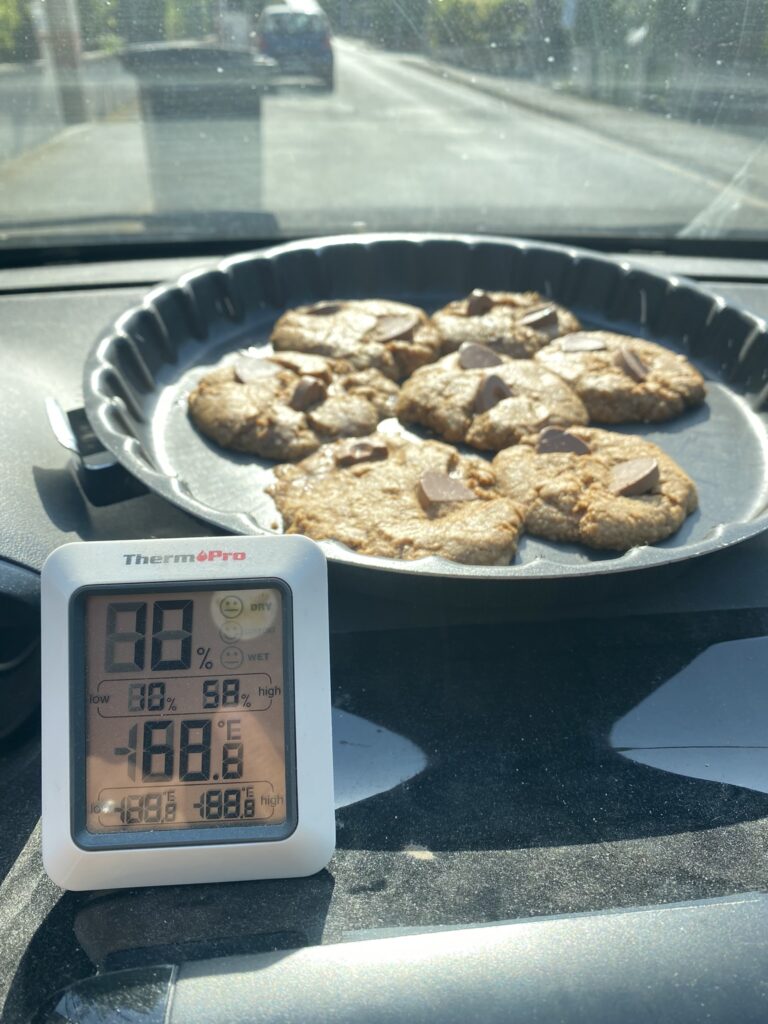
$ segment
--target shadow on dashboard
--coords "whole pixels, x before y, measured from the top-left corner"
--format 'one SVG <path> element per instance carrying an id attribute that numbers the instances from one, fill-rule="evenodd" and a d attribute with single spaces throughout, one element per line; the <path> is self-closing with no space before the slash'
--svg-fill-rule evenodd
<path id="1" fill-rule="evenodd" d="M 43 1002 L 74 981 L 92 976 L 95 970 L 107 971 L 147 965 L 183 963 L 203 959 L 289 950 L 320 943 L 334 888 L 334 879 L 326 870 L 308 879 L 170 887 L 93 893 L 64 893 L 56 900 L 55 888 L 41 872 L 38 841 L 35 855 L 38 878 L 36 886 L 38 905 L 51 904 L 21 956 L 9 985 L 3 1020 L 29 1020 Z M 8 967 L 13 962 L 9 950 Z"/>
<path id="2" fill-rule="evenodd" d="M 209 524 L 203 524 L 151 493 L 110 505 L 94 506 L 86 500 L 69 469 L 50 469 L 34 466 L 32 470 L 36 488 L 42 505 L 54 526 L 64 533 L 75 534 L 71 539 L 94 540 L 139 539 L 154 536 L 170 537 L 219 534 L 219 530 Z"/>
<path id="3" fill-rule="evenodd" d="M 768 795 L 735 786 L 679 775 L 625 759 L 609 742 L 613 725 L 718 639 L 706 615 L 608 620 L 598 632 L 576 622 L 382 633 L 337 637 L 333 645 L 334 704 L 405 736 L 427 754 L 426 770 L 394 789 L 338 811 L 338 847 L 350 850 L 455 852 L 479 850 L 510 851 L 607 843 L 661 837 L 754 821 L 768 816 Z M 362 687 L 355 671 L 364 647 L 371 669 Z"/>

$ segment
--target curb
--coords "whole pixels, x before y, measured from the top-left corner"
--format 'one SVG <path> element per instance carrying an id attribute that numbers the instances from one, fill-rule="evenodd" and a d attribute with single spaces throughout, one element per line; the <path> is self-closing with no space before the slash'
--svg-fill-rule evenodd
<path id="1" fill-rule="evenodd" d="M 642 145 L 630 137 L 624 137 L 600 128 L 599 119 L 555 109 L 552 104 L 535 102 L 528 98 L 512 95 L 513 90 L 477 79 L 473 72 L 456 69 L 429 59 L 412 56 L 401 57 L 401 63 L 438 78 L 446 79 L 530 112 L 544 115 L 554 120 L 574 125 L 612 143 L 621 145 L 633 151 L 675 164 L 683 171 L 692 172 L 723 189 L 733 186 L 735 179 L 713 169 L 705 162 L 692 158 L 685 164 L 680 163 L 678 157 L 643 139 Z M 755 197 L 763 204 L 768 196 L 756 191 Z M 605 105 L 612 111 L 618 111 L 623 108 Z M 637 111 L 645 116 L 653 117 L 649 111 Z"/>
<path id="2" fill-rule="evenodd" d="M 461 70 L 416 57 L 403 57 L 400 62 L 439 78 L 446 78 L 485 94 L 536 113 L 542 113 L 554 119 L 578 124 L 593 130 L 591 124 L 587 124 L 581 119 L 553 109 L 547 104 L 534 102 L 512 95 L 510 90 L 500 86 L 496 87 L 475 77 L 473 72 Z"/>

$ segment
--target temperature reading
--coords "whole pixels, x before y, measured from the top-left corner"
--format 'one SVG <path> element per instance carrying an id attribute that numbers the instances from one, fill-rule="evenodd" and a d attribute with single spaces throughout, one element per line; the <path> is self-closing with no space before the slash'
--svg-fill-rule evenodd
<path id="1" fill-rule="evenodd" d="M 177 807 L 173 790 L 166 793 L 150 791 L 144 794 L 132 794 L 122 798 L 119 807 L 119 813 L 121 824 L 125 825 L 175 823 Z"/>
<path id="2" fill-rule="evenodd" d="M 108 673 L 134 672 L 143 670 L 146 662 L 148 602 L 112 602 L 107 605 L 104 671 Z M 157 600 L 152 604 L 151 671 L 187 671 L 191 664 L 193 600 Z"/>
<path id="3" fill-rule="evenodd" d="M 127 773 L 132 782 L 136 780 L 137 765 L 141 765 L 141 781 L 146 782 L 170 782 L 173 778 L 183 783 L 208 781 L 211 777 L 212 755 L 212 727 L 210 719 L 182 719 L 178 731 L 178 745 L 176 725 L 173 719 L 148 720 L 143 723 L 140 748 L 138 726 L 133 724 L 128 731 L 126 744 L 113 748 L 114 757 L 126 758 Z M 220 760 L 214 770 L 213 779 L 235 780 L 243 777 L 244 744 L 239 741 L 241 723 L 239 718 L 226 722 L 226 742 L 222 744 Z"/>
<path id="4" fill-rule="evenodd" d="M 193 804 L 193 808 L 199 812 L 200 818 L 208 821 L 224 819 L 251 818 L 255 817 L 255 804 L 252 787 L 243 787 L 243 791 L 237 788 L 221 789 L 208 789 L 201 795 L 201 799 Z"/>

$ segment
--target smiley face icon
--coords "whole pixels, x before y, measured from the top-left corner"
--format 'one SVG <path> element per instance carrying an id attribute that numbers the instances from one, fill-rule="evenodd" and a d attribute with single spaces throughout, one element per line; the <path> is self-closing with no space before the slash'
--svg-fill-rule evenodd
<path id="1" fill-rule="evenodd" d="M 229 619 L 237 618 L 242 613 L 243 607 L 243 602 L 237 595 L 227 595 L 221 599 L 219 604 L 220 610 L 223 616 Z"/>
<path id="2" fill-rule="evenodd" d="M 238 621 L 229 619 L 223 623 L 219 631 L 220 635 L 224 641 L 231 643 L 235 643 L 242 639 L 243 633 L 242 625 Z"/>
<path id="3" fill-rule="evenodd" d="M 244 657 L 241 649 L 231 646 L 226 648 L 221 652 L 220 659 L 222 665 L 225 669 L 230 670 L 237 669 L 242 665 Z"/>

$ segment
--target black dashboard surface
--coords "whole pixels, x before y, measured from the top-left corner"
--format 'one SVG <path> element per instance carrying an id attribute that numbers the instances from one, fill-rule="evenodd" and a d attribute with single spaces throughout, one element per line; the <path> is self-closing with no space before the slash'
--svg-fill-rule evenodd
<path id="1" fill-rule="evenodd" d="M 613 725 L 713 645 L 768 635 L 768 541 L 759 539 L 668 572 L 640 573 L 602 590 L 589 585 L 525 587 L 371 589 L 363 576 L 335 574 L 331 581 L 333 699 L 335 708 L 406 738 L 421 751 L 427 765 L 419 775 L 337 811 L 338 849 L 329 869 L 309 879 L 94 893 L 61 893 L 43 874 L 39 848 L 39 739 L 35 720 L 0 750 L 0 1004 L 5 1022 L 25 1021 L 54 991 L 99 972 L 344 942 L 400 932 L 734 896 L 768 888 L 767 837 L 768 795 L 751 788 L 673 773 L 626 759 L 609 741 Z M 0 589 L 35 606 L 36 573 L 50 549 L 71 539 L 201 535 L 208 528 L 150 495 L 98 510 L 85 502 L 45 421 L 44 399 L 53 395 L 66 409 L 78 406 L 81 362 L 98 330 L 141 296 L 143 288 L 111 286 L 0 295 L 0 334 L 6 369 L 0 424 L 7 447 L 0 471 Z M 714 289 L 768 316 L 768 287 L 726 280 Z"/>

